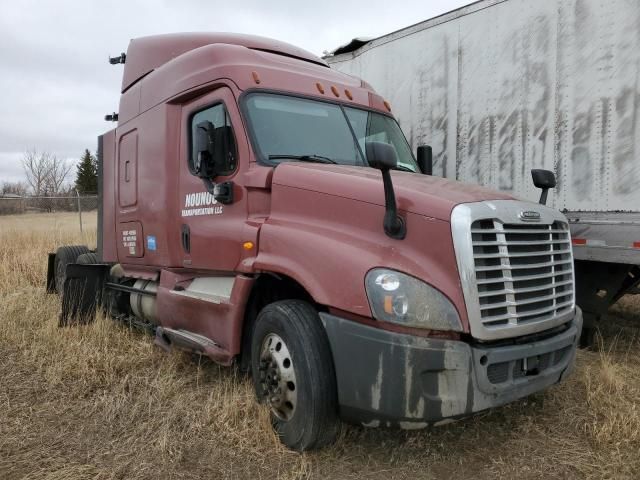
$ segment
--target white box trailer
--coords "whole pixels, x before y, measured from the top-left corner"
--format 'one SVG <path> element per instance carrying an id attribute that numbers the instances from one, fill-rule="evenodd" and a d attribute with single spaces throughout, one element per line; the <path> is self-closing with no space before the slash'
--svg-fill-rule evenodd
<path id="1" fill-rule="evenodd" d="M 576 263 L 577 301 L 587 315 L 590 326 L 624 293 L 637 293 L 640 280 L 640 0 L 484 0 L 372 40 L 356 39 L 326 57 L 332 68 L 363 78 L 388 100 L 413 148 L 426 143 L 433 147 L 433 174 L 497 188 L 534 202 L 540 194 L 531 182 L 530 169 L 542 168 L 554 171 L 559 185 L 550 193 L 549 204 L 563 211 L 570 220 Z"/>

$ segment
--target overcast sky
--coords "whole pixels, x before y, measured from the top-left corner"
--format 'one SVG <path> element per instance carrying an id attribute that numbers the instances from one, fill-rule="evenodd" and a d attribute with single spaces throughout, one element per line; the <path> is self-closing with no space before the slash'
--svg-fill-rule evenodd
<path id="1" fill-rule="evenodd" d="M 86 147 L 95 151 L 97 135 L 114 127 L 103 119 L 105 114 L 118 110 L 122 66 L 110 66 L 106 58 L 126 51 L 129 39 L 152 34 L 187 31 L 226 31 L 261 35 L 289 42 L 319 55 L 359 36 L 376 37 L 465 5 L 470 0 L 414 0 L 403 2 L 384 0 L 349 2 L 342 0 L 305 1 L 301 0 L 271 1 L 257 0 L 245 1 L 185 0 L 181 2 L 157 0 L 130 0 L 103 2 L 68 0 L 22 0 L 18 2 L 5 2 L 0 11 L 0 90 L 2 94 L 0 122 L 0 182 L 23 180 L 20 159 L 27 148 L 47 151 L 75 163 Z"/>

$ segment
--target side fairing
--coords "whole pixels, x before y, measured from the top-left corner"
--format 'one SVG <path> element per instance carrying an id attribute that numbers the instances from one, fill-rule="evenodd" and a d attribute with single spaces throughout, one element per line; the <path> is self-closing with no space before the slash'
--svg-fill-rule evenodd
<path id="1" fill-rule="evenodd" d="M 98 236 L 97 241 L 98 255 L 101 260 L 105 262 L 115 262 L 118 260 L 116 247 L 116 219 L 115 196 L 116 189 L 115 172 L 116 168 L 115 164 L 116 152 L 115 150 L 116 130 L 114 129 L 100 136 L 98 142 L 98 187 L 99 193 L 98 222 Z"/>

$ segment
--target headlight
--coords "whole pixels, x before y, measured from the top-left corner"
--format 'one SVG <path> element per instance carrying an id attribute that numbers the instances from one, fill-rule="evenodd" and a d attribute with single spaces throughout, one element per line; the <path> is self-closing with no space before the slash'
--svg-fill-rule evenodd
<path id="1" fill-rule="evenodd" d="M 365 281 L 366 290 L 369 302 L 373 315 L 377 320 L 390 322 L 410 327 L 461 332 L 462 328 L 460 320 L 456 310 L 452 303 L 439 291 L 418 279 L 402 273 L 386 269 L 376 268 L 367 273 Z"/>

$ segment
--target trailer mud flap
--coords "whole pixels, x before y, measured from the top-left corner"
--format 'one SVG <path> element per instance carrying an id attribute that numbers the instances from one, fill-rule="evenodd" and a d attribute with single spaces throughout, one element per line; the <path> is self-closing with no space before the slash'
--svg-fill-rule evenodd
<path id="1" fill-rule="evenodd" d="M 109 266 L 97 264 L 68 264 L 66 271 L 66 277 L 63 289 L 62 304 L 62 309 L 59 320 L 59 325 L 64 326 L 94 322 L 97 307 L 102 304 L 103 290 L 105 282 L 109 274 Z"/>

